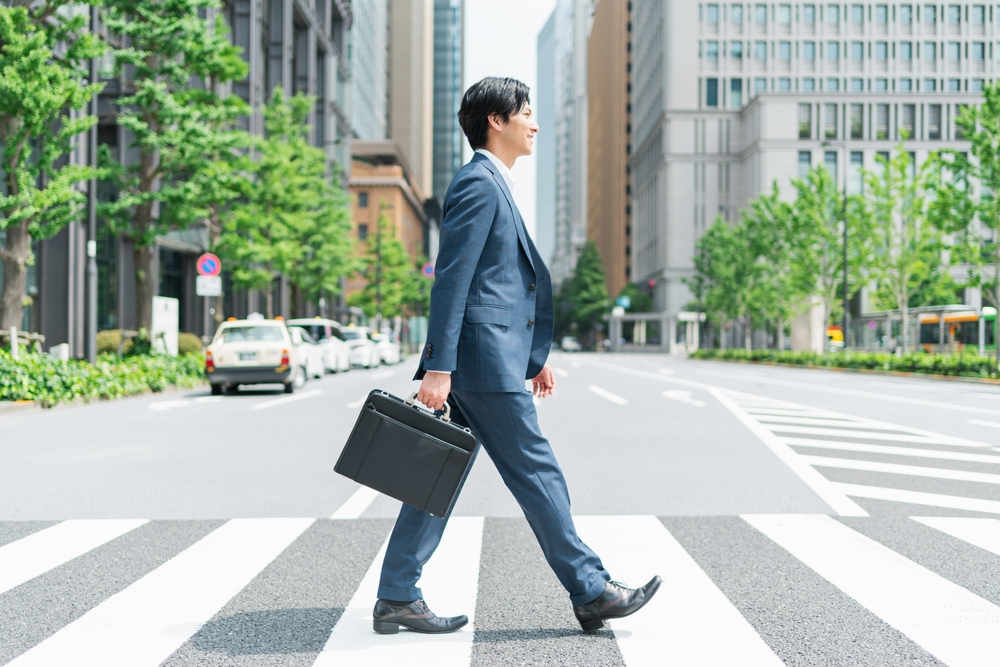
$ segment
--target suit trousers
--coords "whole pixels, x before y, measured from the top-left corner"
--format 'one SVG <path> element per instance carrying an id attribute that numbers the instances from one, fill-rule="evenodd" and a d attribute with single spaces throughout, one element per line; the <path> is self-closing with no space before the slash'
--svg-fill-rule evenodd
<path id="1" fill-rule="evenodd" d="M 576 606 L 590 602 L 603 592 L 609 577 L 597 555 L 578 537 L 570 511 L 570 500 L 564 477 L 547 440 L 541 434 L 531 393 L 527 391 L 507 393 L 490 393 L 453 391 L 449 397 L 453 422 L 471 428 L 481 446 L 485 449 L 520 506 L 541 547 L 547 561 L 561 583 L 570 594 L 571 603 Z M 391 535 L 382 567 L 378 595 L 382 599 L 410 601 L 424 597 L 417 584 L 424 566 L 438 546 L 448 519 L 436 517 L 403 503 Z"/>

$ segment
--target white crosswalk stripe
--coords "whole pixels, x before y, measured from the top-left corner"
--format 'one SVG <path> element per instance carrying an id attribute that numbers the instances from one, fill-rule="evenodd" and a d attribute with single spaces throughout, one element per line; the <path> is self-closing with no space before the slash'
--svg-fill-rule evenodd
<path id="1" fill-rule="evenodd" d="M 433 609 L 441 615 L 468 614 L 471 624 L 452 635 L 432 636 L 403 631 L 396 635 L 375 635 L 371 618 L 387 536 L 387 523 L 378 520 L 232 519 L 153 569 L 7 663 L 14 666 L 85 665 L 142 667 L 161 664 L 184 645 L 187 657 L 203 655 L 205 660 L 183 664 L 215 664 L 221 660 L 191 638 L 286 552 L 300 551 L 304 533 L 318 521 L 342 527 L 352 524 L 369 531 L 371 550 L 382 540 L 382 547 L 350 583 L 350 598 L 314 661 L 314 666 L 424 664 L 446 667 L 471 665 L 476 641 L 495 641 L 475 634 L 476 612 L 496 613 L 496 591 L 479 591 L 484 538 L 491 524 L 482 517 L 453 517 L 420 582 Z M 638 586 L 657 573 L 665 578 L 661 590 L 644 611 L 609 623 L 617 646 L 627 667 L 669 664 L 729 667 L 733 665 L 778 667 L 785 656 L 766 639 L 782 633 L 781 627 L 769 635 L 745 616 L 748 608 L 727 597 L 727 589 L 685 547 L 686 541 L 654 516 L 575 516 L 581 538 L 597 551 L 612 576 Z M 823 579 L 913 642 L 916 650 L 924 650 L 953 667 L 993 665 L 1000 650 L 1000 607 L 988 600 L 826 515 L 747 515 L 743 520 Z M 14 564 L 30 560 L 25 545 L 59 554 L 28 571 L 18 564 L 21 579 L 38 576 L 104 544 L 114 548 L 113 538 L 148 522 L 142 521 L 67 522 L 42 530 L 0 547 L 0 557 L 23 550 Z M 985 550 L 984 557 L 1000 556 L 1000 520 L 952 517 L 912 517 L 920 523 L 961 541 L 964 548 Z M 318 551 L 310 556 L 333 567 L 355 547 L 350 539 L 342 543 L 312 543 Z M 21 587 L 0 594 L 0 638 L 15 628 L 5 626 L 4 605 L 16 601 Z M 261 655 L 262 663 L 281 663 L 282 644 Z M 834 664 L 803 647 L 795 649 L 812 664 Z M 738 567 L 753 568 L 756 554 L 739 551 L 732 557 L 747 560 Z M 532 618 L 516 619 L 516 628 L 534 628 Z M 558 664 L 558 660 L 539 653 L 537 664 Z M 59 597 L 67 592 L 47 589 L 46 595 Z M 778 588 L 795 584 L 785 580 L 772 582 Z M 551 605 L 569 604 L 567 600 L 553 599 Z M 526 543 L 511 548 L 538 548 Z M 984 568 L 984 582 L 993 575 Z"/>

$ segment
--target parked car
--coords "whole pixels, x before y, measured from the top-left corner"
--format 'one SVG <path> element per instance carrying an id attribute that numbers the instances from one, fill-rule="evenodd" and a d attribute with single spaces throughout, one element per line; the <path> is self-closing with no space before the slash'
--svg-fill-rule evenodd
<path id="1" fill-rule="evenodd" d="M 576 338 L 572 336 L 563 336 L 560 342 L 560 347 L 562 351 L 571 352 L 578 352 L 582 351 L 582 347 Z"/>
<path id="2" fill-rule="evenodd" d="M 370 329 L 353 325 L 349 325 L 341 330 L 343 335 L 351 350 L 350 359 L 352 365 L 368 368 L 379 365 L 380 361 L 377 345 L 370 337 Z"/>
<path id="3" fill-rule="evenodd" d="M 293 342 L 291 334 L 283 321 L 258 319 L 236 320 L 232 318 L 220 326 L 206 352 L 206 373 L 210 382 L 212 395 L 221 395 L 225 389 L 234 393 L 240 385 L 276 383 L 283 383 L 285 393 L 290 393 L 306 384 L 308 370 L 299 350 Z"/>
<path id="4" fill-rule="evenodd" d="M 318 379 L 322 378 L 325 373 L 325 366 L 322 349 L 303 327 L 290 326 L 289 331 L 293 344 L 299 352 L 299 357 L 305 366 L 308 377 Z"/>
<path id="5" fill-rule="evenodd" d="M 402 353 L 398 338 L 394 332 L 389 331 L 378 333 L 372 333 L 371 338 L 376 344 L 378 349 L 381 362 L 387 365 L 391 365 L 399 363 L 402 357 Z"/>
<path id="6" fill-rule="evenodd" d="M 304 328 L 319 345 L 323 353 L 324 366 L 327 371 L 334 373 L 346 371 L 351 369 L 350 347 L 343 337 L 340 323 L 332 320 L 317 317 L 312 319 L 304 318 L 289 320 L 287 325 Z"/>

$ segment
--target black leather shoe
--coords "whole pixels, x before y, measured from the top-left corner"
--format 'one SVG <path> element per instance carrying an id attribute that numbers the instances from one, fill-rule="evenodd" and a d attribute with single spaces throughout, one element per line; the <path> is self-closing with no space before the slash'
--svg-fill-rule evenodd
<path id="1" fill-rule="evenodd" d="M 574 607 L 574 613 L 582 628 L 586 632 L 595 632 L 603 627 L 605 619 L 619 618 L 629 616 L 643 607 L 653 597 L 662 582 L 660 576 L 654 576 L 647 584 L 639 588 L 631 589 L 621 583 L 614 581 L 607 582 L 605 590 L 598 598 L 586 604 Z"/>
<path id="2" fill-rule="evenodd" d="M 397 634 L 401 625 L 412 631 L 423 633 L 449 633 L 459 629 L 468 623 L 468 617 L 464 615 L 452 617 L 437 617 L 427 606 L 424 600 L 420 599 L 406 605 L 397 606 L 380 599 L 376 603 L 373 612 L 373 629 L 380 634 Z"/>

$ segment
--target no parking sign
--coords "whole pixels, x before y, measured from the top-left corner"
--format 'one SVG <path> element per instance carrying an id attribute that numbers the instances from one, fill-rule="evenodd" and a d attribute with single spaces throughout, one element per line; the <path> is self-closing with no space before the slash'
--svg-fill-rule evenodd
<path id="1" fill-rule="evenodd" d="M 221 261 L 217 256 L 211 253 L 205 253 L 198 258 L 197 263 L 197 270 L 200 276 L 218 276 L 221 272 Z"/>
<path id="2" fill-rule="evenodd" d="M 196 267 L 199 274 L 196 280 L 196 295 L 201 296 L 210 297 L 221 296 L 222 292 L 221 269 L 221 262 L 216 255 L 209 253 L 205 253 L 199 257 L 196 263 Z"/>

